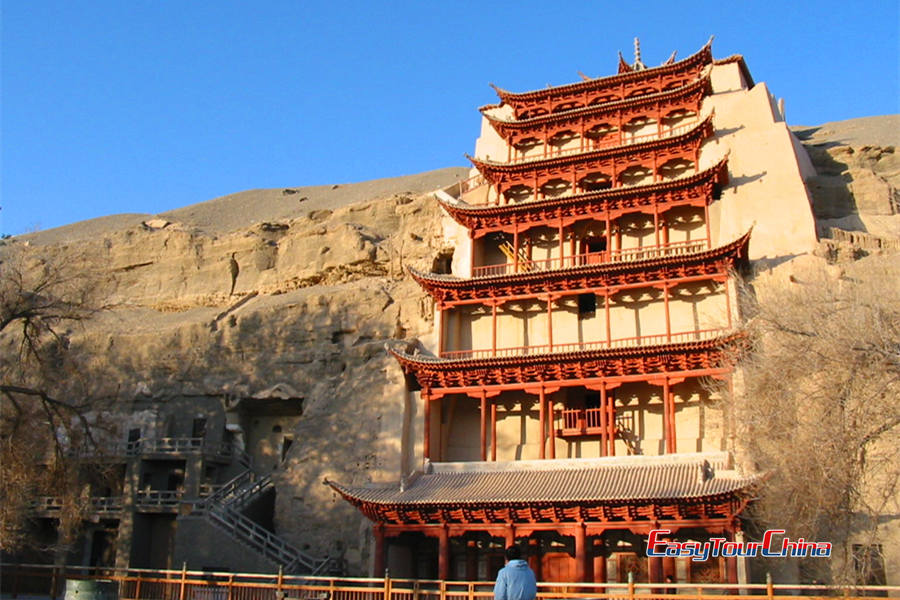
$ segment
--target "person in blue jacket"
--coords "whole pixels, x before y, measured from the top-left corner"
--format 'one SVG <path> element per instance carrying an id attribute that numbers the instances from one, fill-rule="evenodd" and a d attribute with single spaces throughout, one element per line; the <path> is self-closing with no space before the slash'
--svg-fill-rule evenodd
<path id="1" fill-rule="evenodd" d="M 537 592 L 535 575 L 525 560 L 521 560 L 521 551 L 518 546 L 513 545 L 506 549 L 507 564 L 499 571 L 494 589 L 494 600 L 534 600 Z"/>

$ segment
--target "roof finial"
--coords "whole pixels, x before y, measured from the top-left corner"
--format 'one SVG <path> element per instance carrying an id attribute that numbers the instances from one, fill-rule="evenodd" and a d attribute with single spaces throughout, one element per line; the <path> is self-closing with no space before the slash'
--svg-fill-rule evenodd
<path id="1" fill-rule="evenodd" d="M 641 59 L 640 45 L 639 38 L 635 36 L 634 41 L 634 51 L 635 61 L 633 65 L 633 70 L 644 70 L 646 67 Z"/>

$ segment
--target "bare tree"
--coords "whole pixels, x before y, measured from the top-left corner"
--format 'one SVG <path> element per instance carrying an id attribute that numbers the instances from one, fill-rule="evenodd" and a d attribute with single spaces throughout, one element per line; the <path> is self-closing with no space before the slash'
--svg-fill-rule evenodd
<path id="1" fill-rule="evenodd" d="M 78 527 L 82 505 L 78 469 L 71 462 L 71 449 L 79 444 L 93 442 L 92 427 L 85 412 L 91 407 L 84 392 L 85 377 L 69 347 L 72 328 L 96 312 L 97 280 L 83 262 L 61 253 L 50 259 L 47 253 L 16 245 L 7 245 L 0 256 L 0 417 L 0 548 L 7 552 L 18 550 L 28 544 L 27 526 L 30 504 L 36 495 L 53 495 L 63 498 L 63 509 L 60 513 L 60 538 L 62 542 L 70 541 Z"/>
<path id="2" fill-rule="evenodd" d="M 749 513 L 760 529 L 771 528 L 785 529 L 790 537 L 832 541 L 839 556 L 833 564 L 816 558 L 799 564 L 802 578 L 841 583 L 865 583 L 866 574 L 855 573 L 853 547 L 875 547 L 882 515 L 898 513 L 898 484 L 900 480 L 900 265 L 895 257 L 871 257 L 848 265 L 810 270 L 810 274 L 793 276 L 779 285 L 774 277 L 759 277 L 745 295 L 743 306 L 747 309 L 751 351 L 742 356 L 738 392 L 731 401 L 739 449 L 768 477 Z"/>

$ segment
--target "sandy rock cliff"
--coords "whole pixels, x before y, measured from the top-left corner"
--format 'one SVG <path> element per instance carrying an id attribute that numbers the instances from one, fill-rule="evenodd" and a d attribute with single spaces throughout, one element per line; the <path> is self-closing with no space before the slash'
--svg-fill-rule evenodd
<path id="1" fill-rule="evenodd" d="M 280 535 L 316 554 L 341 554 L 355 575 L 366 571 L 369 551 L 364 518 L 321 483 L 326 476 L 347 483 L 395 480 L 415 467 L 415 437 L 410 420 L 418 409 L 406 393 L 403 374 L 382 349 L 386 340 L 430 337 L 434 307 L 419 287 L 403 272 L 406 265 L 430 269 L 451 251 L 441 236 L 441 210 L 426 192 L 466 177 L 466 169 L 459 168 L 350 186 L 261 190 L 233 195 L 161 215 L 120 215 L 12 239 L 11 243 L 48 256 L 66 253 L 99 268 L 106 309 L 73 333 L 73 348 L 88 355 L 98 374 L 97 393 L 114 397 L 126 409 L 137 395 L 164 403 L 175 397 L 246 397 L 277 384 L 289 385 L 303 400 L 303 412 L 293 432 L 294 442 L 284 461 L 274 465 L 277 490 L 275 524 Z M 896 115 L 796 129 L 819 174 L 809 182 L 820 235 L 835 227 L 867 232 L 887 239 L 900 237 L 900 166 L 892 139 L 875 139 L 900 130 Z M 232 295 L 232 256 L 238 267 Z"/>

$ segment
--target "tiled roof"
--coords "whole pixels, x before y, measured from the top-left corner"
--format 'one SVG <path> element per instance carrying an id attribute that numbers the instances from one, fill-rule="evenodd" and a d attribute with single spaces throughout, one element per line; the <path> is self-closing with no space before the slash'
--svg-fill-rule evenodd
<path id="1" fill-rule="evenodd" d="M 759 479 L 759 475 L 745 475 L 729 468 L 727 453 L 699 453 L 648 457 L 642 456 L 530 461 L 454 463 L 433 463 L 427 473 L 419 474 L 403 487 L 398 484 L 354 487 L 328 482 L 337 491 L 349 499 L 366 503 L 401 506 L 450 505 L 505 505 L 525 503 L 565 504 L 570 503 L 693 499 L 732 493 L 752 485 Z"/>

